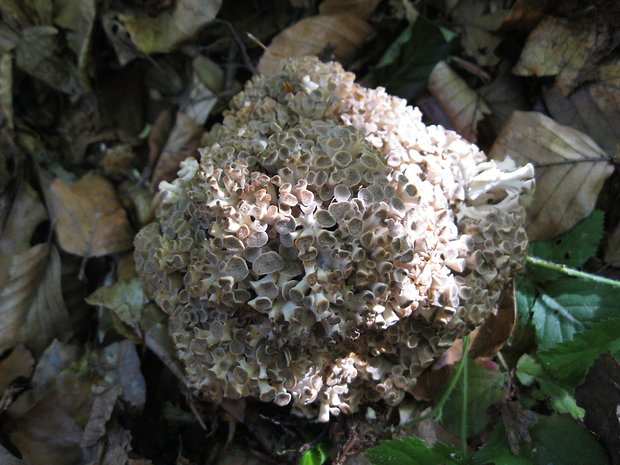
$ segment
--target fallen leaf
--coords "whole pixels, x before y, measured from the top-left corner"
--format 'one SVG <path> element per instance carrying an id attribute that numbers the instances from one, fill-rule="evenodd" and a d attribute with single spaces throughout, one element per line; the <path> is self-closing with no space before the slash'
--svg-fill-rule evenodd
<path id="1" fill-rule="evenodd" d="M 566 95 L 581 82 L 588 77 L 589 73 L 603 52 L 609 48 L 611 37 L 610 33 L 604 25 L 589 21 L 580 20 L 571 20 L 548 16 L 531 32 L 522 51 L 518 62 L 514 68 L 513 73 L 522 76 L 556 76 L 556 86 Z"/>
<path id="2" fill-rule="evenodd" d="M 617 388 L 620 384 L 620 365 L 612 355 L 608 353 L 598 359 L 587 375 L 585 383 L 576 389 L 577 402 L 586 410 L 585 423 L 589 429 L 596 433 L 600 440 L 607 448 L 612 460 L 613 465 L 620 465 L 620 392 Z"/>
<path id="3" fill-rule="evenodd" d="M 40 354 L 54 338 L 65 340 L 71 335 L 71 327 L 68 314 L 61 294 L 61 265 L 59 253 L 52 244 L 39 244 L 13 257 L 7 282 L 0 292 L 0 346 L 3 350 L 23 341 L 35 354 Z"/>
<path id="4" fill-rule="evenodd" d="M 620 120 L 620 59 L 615 59 L 597 68 L 597 79 L 590 83 L 578 89 L 566 97 L 558 87 L 544 88 L 542 94 L 546 105 L 552 117 L 560 123 L 569 126 L 586 133 L 603 149 L 610 155 L 620 153 L 620 127 L 608 122 Z"/>
<path id="5" fill-rule="evenodd" d="M 135 453 L 131 453 L 132 449 L 131 443 L 132 439 L 131 433 L 114 422 L 107 430 L 105 435 L 101 440 L 98 448 L 94 452 L 94 459 L 87 465 L 150 465 L 153 463 L 150 460 L 142 459 L 136 457 Z"/>
<path id="6" fill-rule="evenodd" d="M 203 126 L 187 115 L 180 110 L 177 114 L 173 128 L 156 164 L 151 182 L 152 188 L 156 191 L 161 180 L 171 181 L 176 178 L 176 174 L 179 168 L 180 162 L 189 157 L 197 155 L 196 151 L 200 144 L 201 137 L 204 132 Z"/>
<path id="7" fill-rule="evenodd" d="M 32 76 L 43 81 L 54 89 L 73 96 L 83 94 L 85 90 L 78 77 L 78 70 L 74 63 L 69 60 L 63 59 L 63 53 L 62 40 L 57 29 L 50 26 L 33 26 L 24 29 L 15 49 L 15 65 Z"/>
<path id="8" fill-rule="evenodd" d="M 14 129 L 13 112 L 13 60 L 11 54 L 5 53 L 0 56 L 0 110 L 3 114 L 3 117 L 6 121 L 6 123 L 11 131 Z"/>
<path id="9" fill-rule="evenodd" d="M 608 264 L 615 267 L 620 267 L 620 224 L 619 222 L 612 231 L 608 233 L 605 243 L 605 250 L 604 261 Z"/>
<path id="10" fill-rule="evenodd" d="M 499 160 L 509 156 L 519 165 L 533 162 L 536 172 L 536 188 L 533 198 L 527 208 L 527 225 L 528 235 L 531 240 L 544 240 L 565 232 L 591 213 L 604 182 L 614 169 L 608 157 L 591 138 L 577 130 L 561 125 L 541 113 L 533 112 L 514 112 L 505 125 L 490 151 L 490 157 Z"/>
<path id="11" fill-rule="evenodd" d="M 220 8 L 222 0 L 211 0 L 207 1 L 193 0 L 177 0 L 172 8 L 159 14 L 155 17 L 151 17 L 140 11 L 128 13 L 121 13 L 117 14 L 118 27 L 123 29 L 129 39 L 138 49 L 147 54 L 158 53 L 166 53 L 171 51 L 183 42 L 190 39 L 198 33 L 200 29 L 215 18 Z"/>
<path id="12" fill-rule="evenodd" d="M 491 115 L 488 118 L 495 132 L 499 133 L 507 120 L 514 111 L 521 111 L 527 109 L 527 104 L 523 95 L 523 86 L 519 79 L 510 72 L 510 67 L 507 62 L 502 62 L 499 66 L 497 72 L 493 81 L 476 89 L 476 91 L 486 103 L 491 111 Z"/>
<path id="13" fill-rule="evenodd" d="M 472 142 L 477 142 L 476 129 L 477 125 L 485 116 L 491 112 L 489 108 L 483 100 L 467 85 L 463 79 L 444 62 L 440 62 L 435 67 L 429 78 L 428 86 L 430 91 L 437 99 L 444 110 L 451 120 L 456 131 L 464 137 Z"/>
<path id="14" fill-rule="evenodd" d="M 18 186 L 11 208 L 5 220 L 1 226 L 0 243 L 0 279 L 0 287 L 2 287 L 6 281 L 10 269 L 13 256 L 20 253 L 24 252 L 30 248 L 30 242 L 35 229 L 48 218 L 47 212 L 44 207 L 38 195 L 30 185 L 22 181 Z M 25 216 L 24 212 L 29 212 Z"/>
<path id="15" fill-rule="evenodd" d="M 26 463 L 12 455 L 10 452 L 1 445 L 0 446 L 0 462 L 4 465 L 27 465 Z"/>
<path id="16" fill-rule="evenodd" d="M 13 381 L 17 378 L 22 377 L 28 378 L 31 376 L 34 366 L 35 361 L 31 353 L 23 344 L 18 344 L 11 352 L 8 356 L 0 361 L 0 392 L 3 392 L 9 385 Z"/>
<path id="17" fill-rule="evenodd" d="M 85 257 L 100 256 L 127 250 L 132 247 L 133 233 L 128 221 L 126 213 L 119 201 L 113 185 L 100 175 L 90 172 L 73 186 L 68 185 L 58 178 L 53 181 L 50 191 L 52 215 L 59 245 L 68 252 Z"/>
<path id="18" fill-rule="evenodd" d="M 503 296 L 498 305 L 497 312 L 490 315 L 479 328 L 475 338 L 472 340 L 469 352 L 469 356 L 474 359 L 490 360 L 494 358 L 511 336 L 516 323 L 516 305 L 514 279 L 507 287 L 504 292 Z"/>
<path id="19" fill-rule="evenodd" d="M 495 66 L 499 61 L 499 57 L 494 53 L 501 41 L 500 37 L 492 33 L 499 29 L 510 10 L 505 8 L 505 2 L 501 0 L 461 0 L 451 12 L 451 16 L 453 21 L 461 31 L 461 44 L 464 50 L 465 54 L 475 59 L 479 66 Z"/>
<path id="20" fill-rule="evenodd" d="M 509 11 L 505 16 L 501 28 L 502 31 L 515 30 L 531 30 L 538 24 L 546 12 L 549 0 L 516 0 Z"/>
<path id="21" fill-rule="evenodd" d="M 323 0 L 319 6 L 319 12 L 321 15 L 342 14 L 350 14 L 364 19 L 370 16 L 380 2 L 380 0 Z"/>
<path id="22" fill-rule="evenodd" d="M 336 15 L 321 15 L 305 18 L 276 35 L 262 56 L 258 64 L 258 69 L 261 73 L 270 74 L 277 72 L 280 59 L 290 57 L 297 57 L 311 55 L 318 55 L 327 49 L 333 51 L 334 59 L 345 65 L 351 61 L 358 49 L 374 35 L 374 30 L 367 22 L 356 16 L 348 14 L 340 14 Z"/>
<path id="23" fill-rule="evenodd" d="M 20 418 L 16 420 L 15 426 L 10 433 L 11 440 L 19 450 L 22 456 L 29 465 L 77 465 L 81 463 L 82 457 L 80 442 L 82 435 L 82 430 L 71 416 L 64 412 L 59 401 L 62 394 L 48 394 Z"/>
<path id="24" fill-rule="evenodd" d="M 121 390 L 118 385 L 114 385 L 97 396 L 94 401 L 87 424 L 86 423 L 80 445 L 84 448 L 95 445 L 106 433 L 106 423 L 110 420 L 115 404 L 119 397 Z"/>

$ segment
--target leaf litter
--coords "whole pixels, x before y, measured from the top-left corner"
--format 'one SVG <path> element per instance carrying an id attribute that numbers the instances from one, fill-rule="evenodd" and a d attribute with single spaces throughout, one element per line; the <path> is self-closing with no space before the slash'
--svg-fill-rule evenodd
<path id="1" fill-rule="evenodd" d="M 367 455 L 373 463 L 569 463 L 577 457 L 608 464 L 602 445 L 614 449 L 612 402 L 602 407 L 590 401 L 597 395 L 607 396 L 620 352 L 616 312 L 620 221 L 610 199 L 617 199 L 618 127 L 618 60 L 614 53 L 614 20 L 620 17 L 612 2 L 601 2 L 605 15 L 571 1 L 551 12 L 546 2 L 456 0 L 435 5 L 382 0 L 261 2 L 243 1 L 233 7 L 220 1 L 156 0 L 105 3 L 40 0 L 31 4 L 9 1 L 0 3 L 0 131 L 3 147 L 0 157 L 0 362 L 2 461 L 9 464 L 298 463 L 302 456 L 314 463 L 338 463 L 383 439 L 416 436 L 385 444 Z M 253 401 L 213 406 L 189 394 L 167 328 L 166 315 L 145 295 L 135 275 L 131 256 L 134 231 L 151 220 L 158 181 L 173 179 L 180 162 L 205 143 L 204 131 L 221 120 L 227 101 L 255 71 L 270 72 L 280 57 L 307 54 L 343 61 L 364 81 L 440 111 L 451 127 L 485 147 L 494 158 L 519 165 L 529 160 L 537 165 L 537 188 L 528 210 L 531 261 L 490 319 L 471 338 L 459 340 L 421 379 L 398 411 L 372 404 L 363 418 L 338 418 L 324 432 L 283 410 Z M 582 416 L 601 442 L 580 426 Z M 265 52 L 246 32 L 269 45 Z M 556 445 L 571 440 L 567 451 Z"/>

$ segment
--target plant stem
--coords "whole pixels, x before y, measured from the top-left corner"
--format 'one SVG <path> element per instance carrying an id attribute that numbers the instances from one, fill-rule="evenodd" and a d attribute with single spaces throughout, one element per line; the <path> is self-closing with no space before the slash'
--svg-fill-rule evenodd
<path id="1" fill-rule="evenodd" d="M 451 379 L 447 389 L 444 392 L 433 409 L 427 414 L 423 416 L 407 422 L 392 429 L 393 433 L 408 427 L 422 422 L 426 420 L 440 415 L 444 406 L 452 392 L 455 388 L 462 374 L 464 369 L 466 369 L 468 355 L 470 342 L 470 336 L 468 335 L 463 338 L 463 348 L 462 357 L 458 364 L 457 369 L 454 375 Z"/>
<path id="2" fill-rule="evenodd" d="M 460 431 L 462 451 L 465 458 L 468 456 L 467 437 L 468 409 L 468 359 L 467 355 L 464 349 L 462 360 L 464 360 L 463 366 L 462 377 L 462 389 L 463 393 L 462 398 L 461 421 L 461 431 Z"/>
<path id="3" fill-rule="evenodd" d="M 620 281 L 613 280 L 596 275 L 576 270 L 565 265 L 555 263 L 528 255 L 527 258 L 527 263 L 562 273 L 567 275 L 577 277 L 604 284 L 610 285 L 616 287 L 620 287 Z"/>

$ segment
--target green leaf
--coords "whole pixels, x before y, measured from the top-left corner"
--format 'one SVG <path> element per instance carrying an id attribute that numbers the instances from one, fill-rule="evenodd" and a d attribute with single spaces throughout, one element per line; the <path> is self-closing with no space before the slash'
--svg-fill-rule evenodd
<path id="1" fill-rule="evenodd" d="M 540 389 L 536 391 L 543 396 L 548 396 L 551 400 L 551 406 L 559 413 L 565 413 L 569 414 L 576 419 L 580 419 L 584 417 L 585 411 L 577 405 L 576 401 L 572 392 L 562 386 L 544 370 L 543 366 L 533 357 L 525 353 L 517 362 L 517 370 L 516 375 L 521 383 L 528 386 L 538 382 Z"/>
<path id="2" fill-rule="evenodd" d="M 300 465 L 322 465 L 327 460 L 329 452 L 329 444 L 322 442 L 306 451 L 305 451 L 300 460 Z"/>
<path id="3" fill-rule="evenodd" d="M 499 371 L 498 366 L 492 362 L 473 361 L 469 360 L 467 383 L 467 397 L 466 402 L 468 406 L 467 411 L 467 430 L 468 436 L 475 435 L 484 429 L 488 422 L 487 410 L 490 406 L 503 400 L 506 394 L 506 384 L 508 380 L 507 374 Z M 460 437 L 461 431 L 462 407 L 464 401 L 463 383 L 460 381 L 443 408 L 440 422 L 447 430 Z"/>
<path id="4" fill-rule="evenodd" d="M 536 329 L 536 338 L 539 348 L 543 350 L 549 349 L 560 343 L 572 340 L 575 333 L 586 330 L 601 321 L 618 315 L 618 302 L 620 302 L 620 288 L 597 282 L 581 279 L 568 278 L 548 284 L 541 288 L 545 292 L 536 301 L 533 308 L 533 323 Z"/>
<path id="5" fill-rule="evenodd" d="M 540 416 L 538 423 L 531 429 L 532 442 L 529 454 L 534 465 L 547 465 L 551 464 L 564 465 L 604 465 L 610 463 L 607 455 L 594 436 L 569 417 L 557 415 L 550 416 Z"/>
<path id="6" fill-rule="evenodd" d="M 459 451 L 453 447 L 437 441 L 433 447 L 429 449 L 424 440 L 416 437 L 404 437 L 406 438 L 382 441 L 379 445 L 372 448 L 366 452 L 366 456 L 373 465 L 463 465 L 467 463 L 466 459 L 462 457 Z"/>
<path id="7" fill-rule="evenodd" d="M 456 35 L 450 31 L 419 15 L 416 20 L 405 28 L 396 40 L 388 49 L 375 68 L 364 80 L 369 85 L 374 86 L 381 85 L 387 88 L 388 92 L 410 100 L 426 89 L 428 77 L 436 64 L 446 58 L 450 53 Z"/>
<path id="8" fill-rule="evenodd" d="M 517 315 L 517 321 L 520 328 L 522 328 L 529 321 L 536 298 L 536 289 L 533 281 L 526 275 L 523 274 L 516 277 L 516 293 Z"/>
<path id="9" fill-rule="evenodd" d="M 620 315 L 615 318 L 600 322 L 590 329 L 576 335 L 573 340 L 559 345 L 550 350 L 540 353 L 539 357 L 549 371 L 565 385 L 574 387 L 582 384 L 589 369 L 600 355 L 608 351 L 613 353 L 620 350 Z"/>
<path id="10" fill-rule="evenodd" d="M 581 221 L 567 232 L 551 240 L 543 241 L 537 241 L 530 244 L 530 255 L 559 264 L 563 264 L 572 267 L 577 267 L 582 265 L 588 259 L 596 253 L 603 233 L 604 213 L 599 210 L 595 210 L 589 217 Z"/>
<path id="11" fill-rule="evenodd" d="M 505 426 L 500 422 L 492 432 L 485 446 L 473 455 L 471 461 L 471 465 L 488 465 L 492 464 L 499 465 L 533 465 L 533 463 L 529 458 L 521 456 L 516 456 L 512 454 L 506 435 Z"/>

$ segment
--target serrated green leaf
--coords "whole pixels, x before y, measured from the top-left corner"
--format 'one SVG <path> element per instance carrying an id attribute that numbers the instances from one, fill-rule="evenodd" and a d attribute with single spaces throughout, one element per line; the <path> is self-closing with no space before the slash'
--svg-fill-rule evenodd
<path id="1" fill-rule="evenodd" d="M 466 459 L 462 457 L 460 452 L 453 447 L 438 441 L 431 449 L 427 446 L 424 440 L 416 437 L 404 437 L 406 438 L 382 441 L 379 445 L 368 450 L 365 455 L 373 465 L 463 465 L 467 463 Z"/>
<path id="2" fill-rule="evenodd" d="M 567 232 L 551 240 L 543 241 L 536 241 L 530 244 L 530 255 L 559 264 L 563 264 L 572 267 L 577 267 L 582 265 L 588 259 L 593 256 L 598 248 L 603 232 L 604 213 L 599 210 L 595 210 L 590 216 L 580 222 Z"/>
<path id="3" fill-rule="evenodd" d="M 473 455 L 471 461 L 471 465 L 533 465 L 533 463 L 529 458 L 521 456 L 516 456 L 512 454 L 506 435 L 504 425 L 500 423 L 493 430 L 485 446 Z"/>
<path id="4" fill-rule="evenodd" d="M 536 329 L 536 338 L 539 348 L 543 350 L 549 349 L 563 342 L 572 340 L 575 333 L 586 330 L 601 321 L 619 315 L 618 304 L 620 300 L 620 289 L 616 287 L 583 279 L 566 278 L 549 284 L 541 288 L 544 292 L 535 302 L 533 309 L 533 323 Z"/>
<path id="5" fill-rule="evenodd" d="M 575 387 L 582 384 L 589 369 L 600 355 L 608 351 L 613 353 L 620 350 L 620 315 L 615 318 L 600 322 L 588 330 L 575 335 L 573 340 L 559 345 L 550 350 L 538 354 L 545 368 L 549 371 L 565 385 Z"/>
<path id="6" fill-rule="evenodd" d="M 396 40 L 388 49 L 378 63 L 376 67 L 364 80 L 368 85 L 374 86 L 381 85 L 387 88 L 388 92 L 407 99 L 412 99 L 426 88 L 429 75 L 436 64 L 446 58 L 450 52 L 456 35 L 450 31 L 419 15 L 415 21 L 404 29 Z M 423 43 L 423 48 L 419 45 Z"/>
<path id="7" fill-rule="evenodd" d="M 529 454 L 534 465 L 547 465 L 551 464 L 564 465 L 604 465 L 610 463 L 607 455 L 594 436 L 569 417 L 557 415 L 550 416 L 540 416 L 538 423 L 531 429 L 532 442 Z"/>
<path id="8" fill-rule="evenodd" d="M 503 400 L 506 394 L 506 385 L 508 378 L 507 374 L 499 371 L 498 367 L 492 362 L 470 361 L 468 366 L 467 387 L 467 429 L 468 435 L 475 435 L 484 429 L 488 422 L 487 410 L 490 406 Z M 440 423 L 449 431 L 457 436 L 461 435 L 461 425 L 463 398 L 463 384 L 460 380 L 455 389 L 443 407 Z"/>
<path id="9" fill-rule="evenodd" d="M 525 353 L 517 363 L 517 369 L 516 374 L 520 382 L 527 386 L 532 385 L 536 380 L 541 388 L 537 391 L 540 395 L 547 396 L 551 399 L 551 406 L 559 413 L 565 413 L 569 414 L 576 419 L 580 419 L 584 417 L 585 411 L 577 405 L 576 401 L 572 392 L 562 386 L 544 370 L 543 366 L 533 357 Z"/>
<path id="10" fill-rule="evenodd" d="M 302 456 L 300 461 L 300 465 L 322 465 L 327 460 L 329 451 L 329 445 L 325 443 L 321 442 L 310 449 L 304 452 Z"/>

